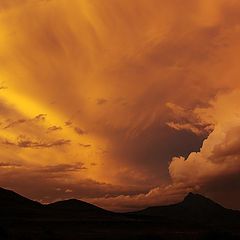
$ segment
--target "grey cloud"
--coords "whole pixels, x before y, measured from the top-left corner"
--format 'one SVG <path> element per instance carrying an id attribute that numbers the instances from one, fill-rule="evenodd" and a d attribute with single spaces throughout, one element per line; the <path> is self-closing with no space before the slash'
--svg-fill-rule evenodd
<path id="1" fill-rule="evenodd" d="M 20 124 L 28 123 L 29 122 L 40 121 L 44 121 L 47 115 L 45 114 L 40 114 L 38 115 L 33 118 L 31 118 L 27 119 L 23 118 L 16 120 L 10 120 L 8 119 L 6 124 L 3 128 L 5 129 L 12 128 Z"/>
<path id="2" fill-rule="evenodd" d="M 37 149 L 42 148 L 48 148 L 70 144 L 71 140 L 61 139 L 56 140 L 54 141 L 48 142 L 44 142 L 28 140 L 23 138 L 19 138 L 16 142 L 12 142 L 8 140 L 6 140 L 2 141 L 2 144 L 6 145 L 19 147 L 22 148 L 33 148 Z"/>
<path id="3" fill-rule="evenodd" d="M 0 86 L 0 90 L 4 90 L 9 88 L 5 86 Z"/>
<path id="4" fill-rule="evenodd" d="M 39 169 L 40 172 L 51 173 L 61 173 L 72 172 L 76 171 L 83 170 L 87 169 L 82 162 L 75 162 L 77 163 L 69 164 L 64 164 L 52 165 L 48 165 L 43 167 Z"/>
<path id="5" fill-rule="evenodd" d="M 57 166 L 51 165 L 53 166 L 46 166 L 46 169 L 32 169 L 28 171 L 17 168 L 14 170 L 3 171 L 0 167 L 0 185 L 3 187 L 9 188 L 32 199 L 40 201 L 51 202 L 56 200 L 69 198 L 69 193 L 65 192 L 68 188 L 72 191 L 71 198 L 83 199 L 87 198 L 110 197 L 115 197 L 121 195 L 134 195 L 148 192 L 149 188 L 145 186 L 132 186 L 114 185 L 96 181 L 91 179 L 83 179 L 76 181 L 72 181 L 71 176 L 67 175 L 69 172 L 73 171 L 73 166 Z M 62 181 L 67 177 L 68 177 L 68 181 Z M 80 169 L 81 167 L 81 163 L 78 163 Z M 48 198 L 44 197 L 48 196 Z"/>
<path id="6" fill-rule="evenodd" d="M 65 125 L 68 126 L 72 125 L 72 122 L 71 121 L 67 121 L 66 120 Z"/>
<path id="7" fill-rule="evenodd" d="M 195 134 L 200 136 L 201 135 L 206 136 L 213 130 L 213 126 L 199 118 L 199 116 L 191 109 L 186 109 L 182 107 L 172 103 L 167 103 L 166 105 L 171 111 L 170 115 L 170 119 L 173 119 L 173 121 L 168 121 L 167 120 L 166 125 L 178 131 L 185 130 L 185 131 L 189 131 Z"/>
<path id="8" fill-rule="evenodd" d="M 4 129 L 11 128 L 19 124 L 21 124 L 26 122 L 29 120 L 23 119 L 18 119 L 20 120 L 13 121 L 8 124 L 4 127 Z"/>
<path id="9" fill-rule="evenodd" d="M 84 130 L 78 127 L 75 127 L 74 129 L 77 134 L 82 135 L 86 133 Z"/>
<path id="10" fill-rule="evenodd" d="M 36 116 L 35 117 L 34 119 L 43 121 L 44 120 L 46 119 L 47 114 L 40 114 Z"/>
<path id="11" fill-rule="evenodd" d="M 96 99 L 98 100 L 96 101 L 98 105 L 102 105 L 107 103 L 109 101 L 107 99 L 103 98 L 98 98 L 100 99 Z"/>
<path id="12" fill-rule="evenodd" d="M 48 128 L 48 130 L 49 132 L 62 130 L 62 127 L 58 126 L 52 126 Z"/>
<path id="13" fill-rule="evenodd" d="M 91 147 L 91 144 L 80 144 L 82 143 L 78 144 L 82 147 L 86 148 Z"/>
<path id="14" fill-rule="evenodd" d="M 21 167 L 22 165 L 23 164 L 8 162 L 0 162 L 0 167 Z"/>

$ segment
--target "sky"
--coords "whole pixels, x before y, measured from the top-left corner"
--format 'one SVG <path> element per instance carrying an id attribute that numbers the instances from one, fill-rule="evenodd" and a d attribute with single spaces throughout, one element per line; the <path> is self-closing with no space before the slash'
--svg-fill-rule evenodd
<path id="1" fill-rule="evenodd" d="M 178 202 L 190 191 L 201 193 L 229 208 L 240 209 L 240 70 L 239 65 L 240 39 L 240 2 L 236 0 L 185 0 L 184 5 L 181 0 L 43 0 L 0 0 L 0 186 L 11 189 L 32 199 L 46 203 L 71 198 L 81 199 L 111 210 L 120 211 L 130 211 L 154 205 L 163 205 Z"/>

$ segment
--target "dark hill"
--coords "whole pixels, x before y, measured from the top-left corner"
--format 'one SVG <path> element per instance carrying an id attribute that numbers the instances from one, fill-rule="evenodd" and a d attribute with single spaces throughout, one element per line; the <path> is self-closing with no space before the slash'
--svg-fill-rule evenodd
<path id="1" fill-rule="evenodd" d="M 85 220 L 94 218 L 96 219 L 113 217 L 119 215 L 103 209 L 96 206 L 80 200 L 72 199 L 61 201 L 55 202 L 47 205 L 43 205 L 38 202 L 33 201 L 14 192 L 0 187 L 0 220 L 5 218 L 9 219 L 14 218 L 23 219 L 32 218 L 39 219 L 56 219 L 60 220 L 73 219 L 77 219 L 81 220 L 84 218 Z"/>
<path id="2" fill-rule="evenodd" d="M 39 203 L 35 201 L 33 201 L 18 194 L 10 190 L 0 188 L 0 219 L 23 218 L 29 218 L 33 217 L 39 212 L 42 207 L 43 206 Z"/>
<path id="3" fill-rule="evenodd" d="M 106 211 L 96 206 L 86 202 L 80 200 L 74 199 L 67 199 L 69 200 L 65 200 L 52 203 L 47 205 L 48 208 L 57 209 L 77 210 L 85 211 L 87 212 L 91 211 L 106 212 Z"/>
<path id="4" fill-rule="evenodd" d="M 229 209 L 223 207 L 217 203 L 199 194 L 189 193 L 182 202 L 175 204 L 164 206 L 158 206 L 150 207 L 140 211 L 134 213 L 146 216 L 151 216 L 164 218 L 171 219 L 177 219 L 187 221 L 191 221 L 211 224 L 212 223 L 229 223 L 237 221 L 240 223 L 240 212 Z"/>
<path id="5" fill-rule="evenodd" d="M 10 190 L 5 189 L 0 187 L 0 206 L 3 206 L 4 208 L 13 207 L 24 207 L 22 206 L 29 207 L 37 207 L 41 205 L 41 204 L 35 201 L 33 201 L 18 194 Z"/>
<path id="6" fill-rule="evenodd" d="M 55 217 L 60 217 L 58 218 L 64 217 L 64 219 L 69 218 L 80 219 L 84 217 L 85 220 L 91 218 L 91 219 L 95 218 L 97 219 L 105 217 L 112 217 L 117 214 L 114 213 L 103 209 L 89 203 L 80 200 L 74 199 L 67 199 L 69 200 L 60 201 L 49 204 L 44 206 L 45 208 L 45 212 Z"/>

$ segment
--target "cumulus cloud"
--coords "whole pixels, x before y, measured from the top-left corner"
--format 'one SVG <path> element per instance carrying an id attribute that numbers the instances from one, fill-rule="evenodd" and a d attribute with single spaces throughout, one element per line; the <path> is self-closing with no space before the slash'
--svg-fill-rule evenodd
<path id="1" fill-rule="evenodd" d="M 133 211 L 136 210 L 143 209 L 150 206 L 166 205 L 168 204 L 180 202 L 187 193 L 191 191 L 195 191 L 196 189 L 187 186 L 183 184 L 175 184 L 177 185 L 172 185 L 157 187 L 151 190 L 146 193 L 137 194 L 133 195 L 120 195 L 116 197 L 112 197 L 92 198 L 86 199 L 93 203 L 103 207 L 107 209 L 112 210 L 123 212 Z"/>
<path id="2" fill-rule="evenodd" d="M 239 143 L 238 135 L 239 131 L 239 119 L 240 109 L 237 103 L 240 99 L 240 95 L 239 91 L 233 91 L 235 92 L 220 96 L 213 102 L 213 106 L 207 110 L 212 119 L 216 124 L 213 131 L 204 142 L 202 147 L 199 152 L 194 152 L 189 155 L 187 159 L 182 157 L 174 158 L 169 167 L 170 173 L 174 181 L 181 182 L 191 182 L 194 184 L 199 184 L 210 181 L 213 178 L 217 176 L 222 176 L 232 174 L 236 174 L 240 172 L 240 153 L 238 149 Z"/>
<path id="3" fill-rule="evenodd" d="M 208 117 L 216 124 L 213 131 L 204 142 L 202 147 L 199 152 L 192 152 L 187 158 L 179 157 L 175 157 L 170 164 L 169 169 L 173 182 L 184 183 L 194 186 L 200 186 L 203 188 L 207 188 L 207 186 L 219 181 L 220 178 L 228 180 L 228 176 L 236 176 L 240 174 L 240 169 L 239 134 L 240 109 L 238 105 L 240 98 L 240 92 L 238 90 L 228 94 L 218 96 L 215 101 L 212 102 L 212 107 L 206 109 Z M 223 185 L 222 192 L 227 191 L 228 187 Z M 231 193 L 232 198 L 237 189 L 233 189 Z M 224 203 L 224 197 L 222 196 L 222 200 Z M 232 205 L 228 203 L 230 207 Z"/>
<path id="4" fill-rule="evenodd" d="M 196 191 L 206 193 L 222 202 L 226 206 L 234 208 L 238 208 L 238 204 L 236 203 L 239 199 L 240 195 L 236 192 L 238 187 L 235 182 L 238 181 L 240 170 L 240 153 L 239 148 L 240 144 L 239 137 L 240 130 L 239 126 L 240 116 L 240 109 L 238 103 L 240 99 L 240 91 L 235 91 L 231 93 L 220 95 L 212 102 L 210 107 L 195 110 L 201 112 L 204 120 L 208 115 L 209 124 L 215 124 L 214 130 L 212 131 L 204 142 L 199 152 L 192 152 L 187 158 L 181 157 L 174 157 L 170 163 L 169 168 L 169 173 L 171 177 L 171 184 L 155 188 L 151 190 L 146 194 L 141 194 L 134 196 L 123 195 L 113 198 L 102 198 L 90 199 L 92 202 L 110 209 L 117 209 L 120 211 L 127 211 L 146 207 L 150 205 L 163 205 L 180 201 L 185 194 L 190 191 Z M 229 199 L 224 196 L 223 192 L 228 192 L 229 198 L 237 198 L 238 200 L 229 202 Z M 219 188 L 219 182 L 221 182 L 221 188 Z"/>

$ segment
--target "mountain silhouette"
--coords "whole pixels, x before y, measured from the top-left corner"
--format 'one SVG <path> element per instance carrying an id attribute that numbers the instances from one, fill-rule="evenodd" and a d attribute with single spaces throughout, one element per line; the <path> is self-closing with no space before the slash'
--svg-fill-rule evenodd
<path id="1" fill-rule="evenodd" d="M 10 190 L 4 189 L 5 188 L 0 188 L 0 219 L 11 218 L 29 218 L 36 215 L 37 213 L 40 209 L 42 205 L 39 203 L 35 201 L 33 201 L 18 194 Z"/>
<path id="2" fill-rule="evenodd" d="M 134 213 L 137 214 L 148 216 L 162 217 L 170 219 L 176 219 L 188 221 L 215 223 L 220 222 L 220 223 L 232 221 L 240 221 L 240 212 L 235 210 L 227 209 L 215 202 L 210 199 L 199 194 L 195 194 L 190 192 L 183 200 L 182 202 L 175 204 L 164 206 L 157 206 L 149 207 L 140 211 Z"/>
<path id="3" fill-rule="evenodd" d="M 85 211 L 87 212 L 92 211 L 103 212 L 107 212 L 107 211 L 100 208 L 94 205 L 80 200 L 74 199 L 67 199 L 69 200 L 65 200 L 52 203 L 47 205 L 48 208 L 56 209 L 77 210 Z"/>
<path id="4" fill-rule="evenodd" d="M 199 194 L 189 193 L 182 202 L 166 206 L 161 206 L 149 207 L 140 211 L 129 213 L 116 213 L 108 211 L 86 202 L 76 199 L 72 199 L 60 201 L 49 204 L 42 204 L 24 197 L 12 191 L 0 188 L 0 240 L 55 240 L 67 240 L 90 239 L 107 240 L 114 239 L 119 240 L 134 239 L 143 240 L 163 240 L 194 239 L 205 240 L 209 239 L 228 240 L 235 240 L 240 239 L 240 212 L 225 208 L 211 200 Z"/>
<path id="5" fill-rule="evenodd" d="M 89 203 L 80 200 L 74 199 L 67 199 L 69 200 L 65 200 L 52 203 L 44 206 L 45 213 L 47 213 L 55 217 L 60 217 L 58 218 L 64 217 L 64 219 L 68 218 L 72 219 L 72 218 L 76 219 L 80 219 L 84 217 L 84 219 L 92 218 L 101 218 L 112 217 L 116 215 L 115 213 L 108 211 Z"/>
<path id="6" fill-rule="evenodd" d="M 30 207 L 36 207 L 41 205 L 41 204 L 35 201 L 33 201 L 18 194 L 13 191 L 5 189 L 0 187 L 0 206 L 3 206 L 4 208 L 9 207 L 20 207 L 20 208 L 25 206 Z"/>

